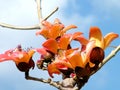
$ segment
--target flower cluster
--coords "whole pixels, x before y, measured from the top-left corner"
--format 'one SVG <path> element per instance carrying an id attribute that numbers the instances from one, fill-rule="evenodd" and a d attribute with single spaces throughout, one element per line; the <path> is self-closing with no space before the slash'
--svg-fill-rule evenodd
<path id="1" fill-rule="evenodd" d="M 47 40 L 41 45 L 44 47 L 40 48 L 36 48 L 24 51 L 20 45 L 16 48 L 11 50 L 6 51 L 4 54 L 0 54 L 0 62 L 5 61 L 11 60 L 15 62 L 16 65 L 19 70 L 25 72 L 29 70 L 30 68 L 34 68 L 34 62 L 32 59 L 33 54 L 37 51 L 40 55 L 40 59 L 37 61 L 37 65 L 39 69 L 49 70 L 48 71 L 49 75 L 53 78 L 53 74 L 62 74 L 64 79 L 65 78 L 68 77 L 72 77 L 76 76 L 80 78 L 82 78 L 88 76 L 94 71 L 98 69 L 98 65 L 103 61 L 105 54 L 104 56 L 104 51 L 114 39 L 118 37 L 118 34 L 112 33 L 114 32 L 107 34 L 104 38 L 102 35 L 101 30 L 97 27 L 91 27 L 89 33 L 89 37 L 88 39 L 84 37 L 82 32 L 66 33 L 67 31 L 78 27 L 74 25 L 70 25 L 65 27 L 59 20 L 60 19 L 55 19 L 53 24 L 47 21 L 42 21 L 43 28 L 35 33 L 37 34 L 35 35 L 41 35 Z M 72 47 L 71 43 L 72 41 L 76 41 L 80 43 L 80 46 L 75 48 Z"/>
<path id="2" fill-rule="evenodd" d="M 42 69 L 46 69 L 51 77 L 53 77 L 53 74 L 61 74 L 61 72 L 65 79 L 65 77 L 69 77 L 78 76 L 79 78 L 83 77 L 88 76 L 92 73 L 91 72 L 97 69 L 99 64 L 101 63 L 104 58 L 104 51 L 109 45 L 111 41 L 118 37 L 118 34 L 112 33 L 107 34 L 104 38 L 102 35 L 101 30 L 97 27 L 91 27 L 89 33 L 89 39 L 88 39 L 84 37 L 82 32 L 76 32 L 72 34 L 68 34 L 65 32 L 71 29 L 77 28 L 77 26 L 73 25 L 71 25 L 66 27 L 58 20 L 60 19 L 55 19 L 54 23 L 52 25 L 50 22 L 44 21 L 42 22 L 43 26 L 43 28 L 37 32 L 36 31 L 36 35 L 41 35 L 46 38 L 46 40 L 42 45 L 43 47 L 35 50 L 41 54 L 40 60 L 37 61 L 38 68 Z M 79 42 L 81 46 L 77 48 L 72 48 L 71 44 L 72 43 L 70 42 L 74 40 Z"/>

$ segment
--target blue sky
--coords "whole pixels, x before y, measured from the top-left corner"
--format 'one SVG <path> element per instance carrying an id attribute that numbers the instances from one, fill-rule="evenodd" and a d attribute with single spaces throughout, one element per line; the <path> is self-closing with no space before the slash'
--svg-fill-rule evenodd
<path id="1" fill-rule="evenodd" d="M 54 18 L 58 18 L 66 25 L 74 24 L 78 26 L 78 30 L 77 28 L 76 31 L 82 31 L 86 37 L 88 37 L 89 29 L 92 26 L 98 26 L 101 30 L 103 34 L 104 35 L 105 35 L 110 32 L 114 32 L 119 34 L 120 36 L 120 17 L 119 19 L 120 13 L 120 0 L 43 0 L 43 16 L 45 16 L 53 9 L 57 6 L 59 6 L 59 11 L 58 11 L 50 18 L 48 20 L 53 22 Z M 36 4 L 34 0 L 9 0 L 11 1 L 5 0 L 0 0 L 0 22 L 8 23 L 10 24 L 22 26 L 29 26 L 33 25 L 38 24 L 38 20 L 36 8 Z M 24 77 L 24 73 L 19 72 L 13 62 L 2 62 L 4 63 L 0 63 L 0 90 L 40 90 L 38 89 L 47 90 L 55 90 L 57 89 L 49 85 L 38 82 L 25 80 Z M 119 79 L 120 74 L 119 69 L 120 71 L 120 65 L 119 67 L 120 61 L 120 51 L 115 57 L 110 60 L 103 68 L 90 78 L 88 82 L 82 89 L 83 90 L 112 90 L 119 89 L 120 77 Z M 23 44 L 21 45 L 25 48 L 30 47 L 41 47 L 41 43 L 45 40 L 41 37 L 36 37 L 35 34 L 36 31 L 17 31 L 10 29 L 0 27 L 0 53 L 2 53 L 6 50 L 7 50 L 11 48 L 15 48 L 18 44 Z M 42 77 L 47 78 L 48 76 L 47 72 L 43 72 L 39 70 L 35 66 L 35 70 L 31 70 L 31 75 L 39 77 Z M 111 45 L 116 46 L 120 44 L 120 37 L 113 42 L 112 41 Z M 110 51 L 114 49 L 110 47 L 106 49 L 106 55 L 110 53 Z M 57 79 L 59 78 L 61 77 L 57 77 Z"/>

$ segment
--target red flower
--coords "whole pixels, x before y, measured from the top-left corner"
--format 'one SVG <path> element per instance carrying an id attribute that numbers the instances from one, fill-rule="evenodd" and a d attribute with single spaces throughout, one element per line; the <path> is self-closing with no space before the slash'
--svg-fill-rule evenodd
<path id="1" fill-rule="evenodd" d="M 48 66 L 48 71 L 51 77 L 53 77 L 52 74 L 55 73 L 60 74 L 60 70 L 62 69 L 62 70 L 70 68 L 74 70 L 75 70 L 76 67 L 79 67 L 84 68 L 88 62 L 89 63 L 91 68 L 92 66 L 93 68 L 94 64 L 90 62 L 90 54 L 92 50 L 94 47 L 95 42 L 93 41 L 89 42 L 88 42 L 86 46 L 84 47 L 85 48 L 81 50 L 79 49 L 69 49 L 67 50 L 65 46 L 64 50 L 60 50 L 58 54 L 55 56 L 55 60 L 50 64 Z M 85 45 L 86 40 L 87 39 L 83 39 L 83 36 L 82 39 L 82 40 L 85 40 L 85 42 L 83 41 Z M 79 39 L 81 42 L 80 38 L 79 36 Z M 72 38 L 71 36 L 70 38 Z M 70 41 L 69 39 L 68 41 Z"/>
<path id="2" fill-rule="evenodd" d="M 21 46 L 18 46 L 17 48 L 6 51 L 4 54 L 0 54 L 0 62 L 7 61 L 11 60 L 14 61 L 17 67 L 20 71 L 24 71 L 24 72 L 29 70 L 30 68 L 34 68 L 34 61 L 32 60 L 32 56 L 34 53 L 34 51 L 32 50 L 26 51 L 22 50 Z"/>

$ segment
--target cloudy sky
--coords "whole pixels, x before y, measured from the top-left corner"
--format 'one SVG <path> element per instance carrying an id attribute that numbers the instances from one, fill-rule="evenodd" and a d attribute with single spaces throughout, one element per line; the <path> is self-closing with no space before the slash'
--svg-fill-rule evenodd
<path id="1" fill-rule="evenodd" d="M 102 31 L 103 35 L 105 35 L 110 32 L 114 32 L 119 34 L 120 35 L 120 0 L 43 0 L 42 6 L 43 8 L 43 15 L 44 17 L 49 14 L 51 10 L 52 10 L 57 6 L 59 6 L 59 10 L 51 17 L 47 20 L 52 21 L 56 18 L 59 18 L 64 25 L 74 24 L 78 26 L 78 29 L 75 31 L 82 31 L 87 38 L 89 32 L 89 28 L 92 26 L 98 26 Z M 0 0 L 0 22 L 2 22 L 14 25 L 23 26 L 29 26 L 33 25 L 38 24 L 38 20 L 36 6 L 35 0 L 9 0 L 11 1 L 5 0 Z M 0 63 L 0 90 L 51 90 L 55 90 L 57 89 L 49 85 L 38 82 L 32 81 L 28 81 L 24 79 L 24 73 L 19 72 L 13 62 L 2 62 L 4 63 Z M 120 77 L 120 71 L 119 73 L 120 68 L 119 63 L 120 65 L 120 51 L 115 57 L 111 59 L 111 61 L 106 64 L 103 68 L 90 78 L 88 82 L 82 89 L 83 90 L 116 90 L 120 88 L 119 86 L 120 80 L 119 75 Z M 40 37 L 35 36 L 35 34 L 36 30 L 30 31 L 19 31 L 0 27 L 0 53 L 2 53 L 6 50 L 11 49 L 9 48 L 14 48 L 19 44 L 21 44 L 24 48 L 31 47 L 41 47 L 41 44 L 44 39 Z M 39 70 L 38 70 L 36 66 L 35 68 L 36 69 L 31 71 L 31 75 L 38 77 L 42 77 L 46 78 L 48 77 L 47 72 L 43 72 Z M 111 45 L 116 46 L 120 44 L 120 37 L 113 42 L 112 41 Z M 107 55 L 114 49 L 109 47 L 106 51 L 106 55 Z"/>

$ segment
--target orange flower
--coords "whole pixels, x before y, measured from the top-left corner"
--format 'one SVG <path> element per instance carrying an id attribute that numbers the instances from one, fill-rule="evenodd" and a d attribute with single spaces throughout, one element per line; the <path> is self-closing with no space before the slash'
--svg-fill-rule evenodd
<path id="1" fill-rule="evenodd" d="M 58 38 L 52 38 L 48 39 L 44 44 L 43 42 L 43 47 L 48 51 L 53 53 L 54 54 L 54 58 L 51 59 L 53 59 L 51 63 L 49 64 L 48 65 L 48 72 L 51 77 L 53 77 L 52 73 L 53 74 L 58 74 L 63 73 L 70 69 L 71 69 L 77 74 L 75 75 L 85 76 L 83 75 L 89 75 L 91 72 L 91 70 L 95 70 L 99 64 L 100 63 L 101 63 L 104 58 L 104 49 L 109 45 L 111 41 L 118 37 L 118 34 L 112 33 L 107 34 L 105 37 L 102 37 L 102 34 L 99 28 L 95 27 L 92 27 L 90 30 L 89 36 L 89 40 L 83 37 L 81 32 L 77 32 L 73 34 L 63 34 L 63 32 L 60 33 L 62 33 L 60 37 Z M 81 46 L 81 48 L 73 49 L 70 45 L 70 44 L 72 40 L 76 40 L 80 42 Z M 82 72 L 82 75 L 80 75 L 81 73 L 81 72 L 77 73 L 78 70 L 81 70 Z M 66 32 L 68 29 L 64 30 L 62 30 Z M 73 73 L 72 71 L 71 73 Z M 85 74 L 84 73 L 85 71 Z"/>
<path id="2" fill-rule="evenodd" d="M 67 50 L 69 47 L 68 47 L 70 44 L 72 40 L 76 40 L 77 38 L 82 37 L 82 33 L 80 32 L 76 32 L 72 34 L 64 34 L 58 41 L 59 49 Z"/>
<path id="3" fill-rule="evenodd" d="M 58 20 L 60 19 L 55 19 L 54 23 L 52 25 L 51 23 L 47 21 L 43 21 L 42 24 L 43 24 L 43 28 L 37 32 L 36 31 L 36 35 L 41 35 L 45 37 L 46 39 L 50 39 L 51 38 L 55 39 L 60 36 L 61 36 L 67 31 L 73 28 L 77 28 L 76 27 L 75 25 L 71 25 L 64 28 L 64 25 Z"/>
<path id="4" fill-rule="evenodd" d="M 63 50 L 58 52 L 60 53 L 56 56 L 55 57 L 54 61 L 50 64 L 48 66 L 48 71 L 49 75 L 53 78 L 53 75 L 51 74 L 59 74 L 62 72 L 59 70 L 67 70 L 69 65 L 70 68 L 71 66 L 67 59 L 65 55 L 69 53 L 73 52 L 73 50 L 71 51 L 72 50 L 67 50 L 67 52 L 64 50 Z"/>
<path id="5" fill-rule="evenodd" d="M 0 62 L 11 60 L 14 61 L 17 67 L 20 71 L 24 71 L 24 72 L 29 70 L 30 68 L 34 68 L 34 61 L 32 59 L 32 55 L 34 54 L 34 50 L 29 50 L 28 52 L 23 50 L 22 50 L 21 46 L 18 46 L 17 48 L 10 50 L 6 51 L 4 54 L 0 54 Z"/>
<path id="6" fill-rule="evenodd" d="M 109 33 L 104 37 L 103 38 L 101 30 L 97 27 L 91 27 L 90 30 L 89 35 L 89 39 L 90 41 L 94 40 L 96 42 L 96 46 L 102 48 L 102 49 L 106 49 L 113 40 L 118 37 L 118 34 L 112 33 L 114 32 Z"/>
<path id="7" fill-rule="evenodd" d="M 48 65 L 48 71 L 50 76 L 53 77 L 52 75 L 53 73 L 60 74 L 60 71 L 58 70 L 64 69 L 62 70 L 66 69 L 67 70 L 69 68 L 73 69 L 74 71 L 76 67 L 79 67 L 84 68 L 88 62 L 89 63 L 91 68 L 92 66 L 93 68 L 94 64 L 90 62 L 90 54 L 95 45 L 94 46 L 95 42 L 93 41 L 92 41 L 90 42 L 86 45 L 84 49 L 80 50 L 81 49 L 71 49 L 61 50 L 57 55 L 55 58 L 55 59 L 52 63 Z M 80 41 L 80 36 L 79 39 Z M 83 41 L 83 38 L 82 39 Z M 86 43 L 86 40 L 85 41 Z"/>
<path id="8" fill-rule="evenodd" d="M 54 39 L 48 39 L 47 41 L 43 43 L 43 47 L 47 50 L 55 54 L 57 53 L 58 48 L 58 44 L 56 40 Z"/>

